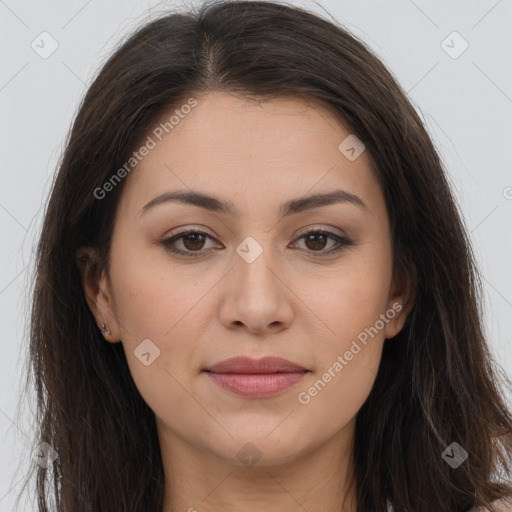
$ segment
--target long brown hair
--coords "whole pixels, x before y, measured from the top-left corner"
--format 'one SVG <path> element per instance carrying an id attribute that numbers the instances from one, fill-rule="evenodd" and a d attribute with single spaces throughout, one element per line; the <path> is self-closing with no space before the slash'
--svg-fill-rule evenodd
<path id="1" fill-rule="evenodd" d="M 386 512 L 388 500 L 397 512 L 462 512 L 512 494 L 510 483 L 502 476 L 510 475 L 512 444 L 512 418 L 500 386 L 509 380 L 499 374 L 483 332 L 480 307 L 482 288 L 467 234 L 432 141 L 399 84 L 368 47 L 340 25 L 299 8 L 267 1 L 223 1 L 206 4 L 186 12 L 170 12 L 145 24 L 117 48 L 89 88 L 73 123 L 48 203 L 38 247 L 30 326 L 30 362 L 37 395 L 37 441 L 49 444 L 58 456 L 47 468 L 35 463 L 39 512 L 158 512 L 162 510 L 164 475 L 153 412 L 143 400 L 131 378 L 122 345 L 105 342 L 84 297 L 76 255 L 78 247 L 91 246 L 101 252 L 100 270 L 108 268 L 109 249 L 116 209 L 125 180 L 118 183 L 103 201 L 93 193 L 117 172 L 162 115 L 192 95 L 217 90 L 252 97 L 270 98 L 289 95 L 321 101 L 366 146 L 386 201 L 390 219 L 395 270 L 403 272 L 415 285 L 415 302 L 401 333 L 386 341 L 376 383 L 357 416 L 353 462 L 359 512 Z M 456 470 L 444 461 L 441 453 L 455 441 L 470 455 Z"/>

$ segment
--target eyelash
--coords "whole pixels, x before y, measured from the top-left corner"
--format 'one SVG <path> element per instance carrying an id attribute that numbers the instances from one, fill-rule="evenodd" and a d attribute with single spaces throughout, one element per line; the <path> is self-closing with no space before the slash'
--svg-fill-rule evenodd
<path id="1" fill-rule="evenodd" d="M 321 234 L 335 241 L 339 244 L 338 247 L 326 251 L 322 250 L 315 251 L 311 250 L 307 252 L 320 255 L 320 257 L 328 256 L 339 253 L 347 247 L 353 245 L 353 242 L 346 238 L 335 234 L 331 232 L 320 229 L 312 229 L 303 233 L 294 240 L 294 243 L 302 239 L 311 234 Z M 200 250 L 196 251 L 183 251 L 172 246 L 173 243 L 191 234 L 197 234 L 202 235 L 213 240 L 213 237 L 202 231 L 193 229 L 187 229 L 178 233 L 167 239 L 160 241 L 166 250 L 172 253 L 189 257 L 198 257 L 203 256 L 205 251 Z"/>

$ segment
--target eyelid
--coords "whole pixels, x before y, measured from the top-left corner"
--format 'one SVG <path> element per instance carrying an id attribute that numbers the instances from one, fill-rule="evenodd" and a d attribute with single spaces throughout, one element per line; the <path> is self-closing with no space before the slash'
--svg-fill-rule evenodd
<path id="1" fill-rule="evenodd" d="M 311 232 L 323 232 L 327 234 L 338 236 L 338 237 L 348 239 L 347 235 L 339 228 L 327 225 L 327 228 L 325 225 L 321 226 L 316 224 L 314 225 L 308 226 L 299 230 L 298 234 L 294 240 L 295 240 Z M 335 233 L 330 230 L 337 230 L 342 233 Z"/>
<path id="2" fill-rule="evenodd" d="M 214 238 L 218 235 L 211 234 L 209 229 L 205 227 L 200 225 L 195 226 L 185 225 L 187 226 L 182 226 L 175 228 L 169 232 L 165 236 L 164 234 L 163 240 L 168 239 L 178 235 L 182 235 L 190 233 L 195 233 L 202 234 L 206 235 L 211 238 Z"/>

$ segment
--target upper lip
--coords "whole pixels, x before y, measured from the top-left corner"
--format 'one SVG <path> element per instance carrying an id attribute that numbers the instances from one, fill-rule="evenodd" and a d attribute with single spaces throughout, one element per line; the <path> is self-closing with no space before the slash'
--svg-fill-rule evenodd
<path id="1" fill-rule="evenodd" d="M 303 367 L 283 358 L 269 356 L 258 359 L 253 359 L 249 357 L 241 356 L 237 356 L 225 360 L 206 368 L 205 371 L 216 373 L 280 373 L 303 372 L 308 370 Z"/>

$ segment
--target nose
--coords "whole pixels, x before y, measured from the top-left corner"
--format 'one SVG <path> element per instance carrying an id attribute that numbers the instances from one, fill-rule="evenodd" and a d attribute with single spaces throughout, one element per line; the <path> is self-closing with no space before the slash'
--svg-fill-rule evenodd
<path id="1" fill-rule="evenodd" d="M 226 328 L 245 330 L 254 334 L 274 334 L 289 327 L 293 317 L 293 295 L 290 286 L 276 260 L 271 257 L 271 250 L 266 249 L 253 261 L 247 260 L 236 254 L 234 258 L 234 268 L 229 272 L 224 287 L 224 291 L 219 312 L 221 321 Z"/>

